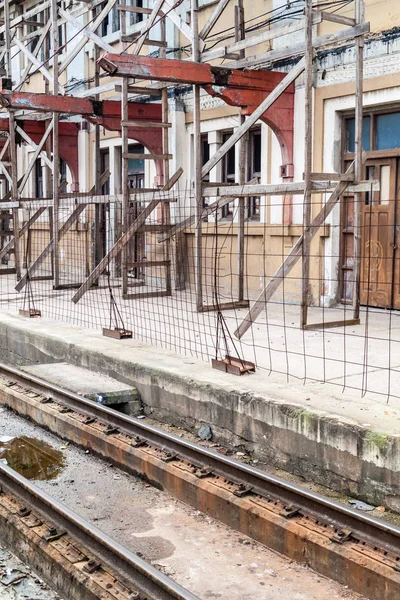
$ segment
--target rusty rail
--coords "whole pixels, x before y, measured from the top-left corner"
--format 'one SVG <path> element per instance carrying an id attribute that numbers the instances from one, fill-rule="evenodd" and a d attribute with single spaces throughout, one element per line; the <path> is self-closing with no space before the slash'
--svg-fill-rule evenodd
<path id="1" fill-rule="evenodd" d="M 16 544 L 17 537 L 16 530 L 26 539 L 36 533 L 38 553 L 42 553 L 41 559 L 34 555 L 35 565 L 31 565 L 45 580 L 48 570 L 41 565 L 51 558 L 51 563 L 62 563 L 67 557 L 69 569 L 66 574 L 79 581 L 79 573 L 84 575 L 82 585 L 95 574 L 88 593 L 81 587 L 78 593 L 75 588 L 69 593 L 68 583 L 65 582 L 65 566 L 60 567 L 64 576 L 55 576 L 57 569 L 51 568 L 52 576 L 48 583 L 67 599 L 74 598 L 84 599 L 93 597 L 94 587 L 105 588 L 103 598 L 108 598 L 108 588 L 113 599 L 115 590 L 120 599 L 155 600 L 198 600 L 198 598 L 157 570 L 145 561 L 40 489 L 6 465 L 0 464 L 0 520 L 2 524 L 0 538 L 25 560 L 32 563 L 25 547 L 30 544 Z M 14 532 L 6 531 L 13 528 Z M 73 566 L 78 570 L 74 573 Z"/>
<path id="2" fill-rule="evenodd" d="M 351 531 L 353 539 L 364 541 L 399 555 L 400 541 L 400 528 L 382 520 L 369 516 L 321 495 L 303 488 L 238 461 L 154 427 L 139 420 L 116 411 L 15 368 L 0 363 L 0 375 L 19 385 L 24 386 L 65 405 L 69 408 L 97 419 L 121 432 L 169 452 L 172 457 L 184 460 L 197 467 L 204 467 L 247 490 L 266 498 L 272 498 L 302 513 L 339 530 Z"/>

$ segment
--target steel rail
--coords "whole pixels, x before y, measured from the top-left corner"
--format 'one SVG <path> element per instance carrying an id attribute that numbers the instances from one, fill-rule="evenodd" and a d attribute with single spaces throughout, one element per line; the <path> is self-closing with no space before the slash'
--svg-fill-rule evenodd
<path id="1" fill-rule="evenodd" d="M 64 404 L 72 409 L 89 415 L 117 428 L 122 433 L 143 439 L 149 444 L 161 448 L 198 467 L 206 466 L 217 474 L 234 483 L 243 484 L 254 493 L 264 497 L 276 499 L 288 506 L 292 506 L 301 512 L 335 528 L 351 530 L 353 538 L 369 542 L 384 549 L 398 554 L 400 549 L 400 528 L 389 523 L 358 511 L 321 495 L 274 476 L 254 467 L 239 462 L 231 458 L 157 428 L 133 417 L 128 416 L 69 391 L 23 371 L 0 363 L 0 374 L 22 386 L 29 386 L 34 391 Z"/>
<path id="2" fill-rule="evenodd" d="M 104 564 L 115 570 L 122 578 L 125 585 L 128 583 L 153 600 L 199 600 L 198 598 L 132 552 L 104 533 L 99 529 L 56 500 L 9 467 L 0 463 L 0 483 L 2 492 L 11 494 L 38 513 L 69 534 L 87 548 Z"/>

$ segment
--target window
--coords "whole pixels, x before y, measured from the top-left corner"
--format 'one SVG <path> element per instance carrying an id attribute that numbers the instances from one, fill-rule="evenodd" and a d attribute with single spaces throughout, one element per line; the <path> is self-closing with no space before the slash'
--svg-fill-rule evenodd
<path id="1" fill-rule="evenodd" d="M 204 166 L 208 161 L 210 157 L 210 146 L 208 142 L 208 134 L 206 134 L 201 136 L 201 165 Z M 208 182 L 209 182 L 209 172 L 203 179 L 203 181 Z"/>
<path id="2" fill-rule="evenodd" d="M 249 180 L 261 176 L 261 128 L 251 129 L 248 138 L 248 171 L 247 175 Z M 246 210 L 246 215 L 249 220 L 260 221 L 260 197 L 252 197 L 248 199 Z"/>
<path id="3" fill-rule="evenodd" d="M 121 30 L 121 25 L 120 16 L 121 12 L 115 5 L 103 20 L 99 28 L 99 35 L 103 37 L 110 35 Z M 126 23 L 127 27 L 131 26 L 143 21 L 143 13 L 126 12 Z M 123 4 L 127 6 L 134 6 L 139 8 L 143 8 L 143 0 L 126 0 Z M 108 2 L 104 2 L 99 6 L 98 13 L 99 13 L 103 10 L 107 3 Z"/>
<path id="4" fill-rule="evenodd" d="M 106 150 L 101 150 L 100 155 L 100 167 L 101 173 L 103 173 L 108 170 L 109 170 L 109 151 L 108 149 Z M 106 182 L 103 185 L 101 189 L 101 194 L 104 195 L 109 195 L 110 193 L 110 178 L 108 178 Z"/>
<path id="5" fill-rule="evenodd" d="M 346 120 L 347 125 L 346 146 L 346 151 L 353 153 L 355 152 L 355 118 L 351 118 Z M 365 151 L 370 151 L 370 140 L 371 120 L 371 116 L 363 117 L 362 138 L 362 146 Z"/>
<path id="6" fill-rule="evenodd" d="M 222 181 L 228 183 L 234 183 L 236 178 L 235 165 L 235 146 L 233 146 L 224 156 L 222 160 Z M 234 202 L 231 202 L 222 207 L 221 212 L 221 218 L 233 220 Z M 233 131 L 223 133 L 222 142 L 224 143 L 230 138 L 233 133 Z"/>
<path id="7" fill-rule="evenodd" d="M 139 189 L 144 188 L 144 171 L 145 171 L 143 158 L 137 158 L 135 159 L 128 159 L 128 188 L 134 188 Z M 140 144 L 133 144 L 128 146 L 128 154 L 137 154 L 139 155 L 144 154 L 144 146 Z"/>
<path id="8" fill-rule="evenodd" d="M 60 181 L 60 183 L 67 181 L 67 163 L 61 157 L 59 160 Z"/>
<path id="9" fill-rule="evenodd" d="M 400 111 L 389 113 L 373 113 L 363 117 L 362 146 L 365 151 L 373 151 L 392 150 L 400 148 Z M 345 118 L 345 152 L 350 153 L 354 153 L 355 149 L 355 118 Z"/>
<path id="10" fill-rule="evenodd" d="M 37 159 L 35 163 L 34 172 L 34 198 L 44 198 L 43 177 L 43 170 L 41 162 L 41 159 Z"/>

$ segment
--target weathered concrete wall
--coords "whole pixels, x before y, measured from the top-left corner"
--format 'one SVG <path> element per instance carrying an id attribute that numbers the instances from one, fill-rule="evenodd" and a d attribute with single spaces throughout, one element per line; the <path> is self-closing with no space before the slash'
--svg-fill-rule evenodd
<path id="1" fill-rule="evenodd" d="M 215 440 L 229 446 L 244 448 L 256 456 L 288 471 L 377 505 L 383 504 L 400 512 L 400 428 L 392 427 L 400 413 L 394 419 L 395 409 L 387 420 L 388 427 L 375 431 L 364 423 L 316 409 L 307 404 L 307 408 L 300 405 L 301 395 L 297 389 L 293 402 L 287 392 L 287 386 L 276 387 L 262 373 L 245 379 L 222 375 L 206 364 L 190 360 L 129 340 L 121 342 L 103 338 L 96 332 L 81 331 L 61 326 L 56 329 L 41 322 L 24 321 L 16 317 L 3 317 L 0 326 L 1 359 L 12 364 L 64 361 L 109 375 L 136 387 L 140 393 L 147 413 L 158 419 L 193 430 L 205 423 L 211 424 Z"/>

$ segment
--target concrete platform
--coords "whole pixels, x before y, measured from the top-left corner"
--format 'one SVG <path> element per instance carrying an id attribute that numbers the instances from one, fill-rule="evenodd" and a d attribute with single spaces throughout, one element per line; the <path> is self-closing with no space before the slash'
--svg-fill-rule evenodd
<path id="1" fill-rule="evenodd" d="M 388 404 L 384 396 L 368 394 L 361 398 L 359 392 L 346 391 L 342 395 L 337 387 L 316 383 L 302 384 L 298 382 L 289 383 L 262 370 L 253 375 L 240 378 L 213 370 L 210 364 L 171 353 L 134 340 L 116 340 L 102 337 L 101 332 L 69 326 L 43 319 L 31 320 L 3 312 L 0 316 L 0 360 L 14 364 L 66 362 L 110 376 L 138 389 L 146 412 L 154 417 L 194 431 L 202 424 L 210 424 L 216 441 L 248 451 L 288 471 L 377 505 L 382 504 L 400 512 L 400 404 L 395 399 Z"/>
<path id="2" fill-rule="evenodd" d="M 125 404 L 129 404 L 131 409 L 130 414 L 137 413 L 141 408 L 140 398 L 137 389 L 116 379 L 101 373 L 96 372 L 64 362 L 56 362 L 23 367 L 23 370 L 52 383 L 79 394 L 98 403 L 110 406 Z"/>

